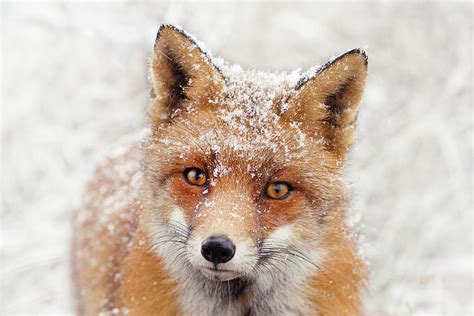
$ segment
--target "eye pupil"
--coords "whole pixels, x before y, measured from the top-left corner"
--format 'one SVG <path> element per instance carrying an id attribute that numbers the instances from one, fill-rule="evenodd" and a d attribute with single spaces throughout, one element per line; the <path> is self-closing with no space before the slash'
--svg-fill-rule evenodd
<path id="1" fill-rule="evenodd" d="M 278 193 L 276 194 L 280 193 L 283 189 L 281 184 L 275 184 L 274 189 L 275 193 Z"/>
<path id="2" fill-rule="evenodd" d="M 184 175 L 185 179 L 189 184 L 199 186 L 203 186 L 206 184 L 207 178 L 206 174 L 201 170 L 196 168 L 189 168 L 184 171 Z"/>
<path id="3" fill-rule="evenodd" d="M 277 183 L 273 183 L 269 184 L 267 188 L 265 193 L 268 198 L 273 199 L 285 199 L 289 194 L 290 189 L 289 185 L 279 182 L 275 182 Z"/>

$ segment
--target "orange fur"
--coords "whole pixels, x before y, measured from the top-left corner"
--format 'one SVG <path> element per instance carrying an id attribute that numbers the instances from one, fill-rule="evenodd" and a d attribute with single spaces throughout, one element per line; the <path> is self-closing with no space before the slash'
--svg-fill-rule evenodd
<path id="1" fill-rule="evenodd" d="M 324 241 L 325 246 L 329 251 L 329 259 L 320 269 L 324 272 L 313 277 L 310 283 L 310 294 L 311 299 L 321 314 L 329 316 L 360 315 L 362 312 L 360 294 L 359 294 L 363 287 L 366 277 L 365 265 L 355 252 L 354 246 L 343 223 L 331 223 L 340 229 L 331 232 Z"/>
<path id="2" fill-rule="evenodd" d="M 360 293 L 365 281 L 365 266 L 358 256 L 352 235 L 345 222 L 346 194 L 341 178 L 345 156 L 352 141 L 358 106 L 366 79 L 366 57 L 361 51 L 353 51 L 341 56 L 295 86 L 283 89 L 274 95 L 265 87 L 258 95 L 272 95 L 268 110 L 275 114 L 271 117 L 259 110 L 261 100 L 252 101 L 258 106 L 241 105 L 240 93 L 247 93 L 253 89 L 253 82 L 247 82 L 233 90 L 231 81 L 185 33 L 170 26 L 160 28 L 152 61 L 153 88 L 149 109 L 152 133 L 140 143 L 131 142 L 118 154 L 101 163 L 87 189 L 85 202 L 76 219 L 72 256 L 73 275 L 79 314 L 94 315 L 104 312 L 133 315 L 168 315 L 185 314 L 201 303 L 186 298 L 186 292 L 196 291 L 189 279 L 218 284 L 204 279 L 192 258 L 191 240 L 213 235 L 224 235 L 233 240 L 246 243 L 246 248 L 257 251 L 284 226 L 292 232 L 287 242 L 301 250 L 292 253 L 305 278 L 293 284 L 286 297 L 295 295 L 295 302 L 273 302 L 282 305 L 273 310 L 258 299 L 264 291 L 255 286 L 259 273 L 244 276 L 251 280 L 241 296 L 230 298 L 210 300 L 209 304 L 223 304 L 232 315 L 266 311 L 322 315 L 361 315 Z M 273 200 L 261 195 L 267 183 L 282 182 L 291 184 L 291 194 L 283 200 Z M 207 174 L 209 182 L 206 186 L 192 186 L 184 180 L 183 169 L 198 168 Z M 171 232 L 185 234 L 186 240 L 177 240 L 167 234 Z M 246 109 L 245 115 L 235 117 L 234 112 L 240 105 Z M 186 227 L 173 226 L 172 217 L 186 223 Z M 301 251 L 308 252 L 306 259 L 299 263 Z M 170 250 L 161 244 L 177 242 Z M 179 269 L 175 263 L 181 261 L 189 261 Z M 286 111 L 281 110 L 282 103 L 289 105 Z M 250 264 L 257 265 L 266 259 L 260 259 Z M 248 256 L 259 256 L 249 250 Z"/>
<path id="3" fill-rule="evenodd" d="M 122 282 L 115 295 L 120 305 L 126 307 L 129 314 L 134 315 L 175 315 L 179 313 L 179 308 L 176 301 L 175 284 L 163 267 L 160 259 L 152 255 L 147 251 L 149 246 L 146 241 L 145 237 L 140 237 L 140 232 L 136 238 L 140 244 L 141 239 L 144 243 L 140 246 L 134 247 L 128 256 L 126 257 L 121 265 L 121 271 L 123 271 Z"/>

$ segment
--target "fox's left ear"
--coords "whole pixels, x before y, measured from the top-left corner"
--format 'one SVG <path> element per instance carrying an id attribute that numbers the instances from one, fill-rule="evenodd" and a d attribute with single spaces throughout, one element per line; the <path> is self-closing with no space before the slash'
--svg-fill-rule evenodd
<path id="1" fill-rule="evenodd" d="M 156 124 L 166 120 L 170 120 L 182 111 L 186 111 L 186 106 L 194 104 L 201 106 L 216 97 L 222 90 L 224 83 L 223 77 L 216 66 L 212 62 L 210 57 L 203 51 L 192 37 L 180 29 L 171 25 L 162 25 L 159 30 L 155 41 L 154 52 L 151 62 L 151 72 L 153 85 L 151 95 L 151 102 L 148 110 L 152 123 Z"/>
<path id="2" fill-rule="evenodd" d="M 325 146 L 339 157 L 343 157 L 346 153 L 352 142 L 359 105 L 364 89 L 367 76 L 367 55 L 361 49 L 355 49 L 341 55 L 320 68 L 311 76 L 301 79 L 296 88 L 296 94 L 289 99 L 288 111 L 285 115 L 285 120 L 297 121 L 305 132 L 314 139 L 322 139 Z"/>

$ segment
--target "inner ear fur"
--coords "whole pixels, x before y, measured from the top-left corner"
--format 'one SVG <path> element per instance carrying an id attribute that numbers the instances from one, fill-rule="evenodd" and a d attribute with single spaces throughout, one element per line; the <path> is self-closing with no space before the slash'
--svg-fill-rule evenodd
<path id="1" fill-rule="evenodd" d="M 344 156 L 352 142 L 359 105 L 364 89 L 367 76 L 367 55 L 361 49 L 354 49 L 343 54 L 319 68 L 313 76 L 301 79 L 295 88 L 296 92 L 288 101 L 290 106 L 284 117 L 287 120 L 299 122 L 304 131 L 313 138 L 322 139 L 327 149 L 339 156 Z"/>
<path id="2" fill-rule="evenodd" d="M 152 87 L 149 113 L 152 123 L 158 123 L 162 121 L 171 119 L 184 109 L 184 104 L 202 106 L 221 93 L 224 82 L 224 78 L 206 53 L 202 51 L 193 39 L 183 31 L 171 25 L 162 25 L 159 30 L 155 42 L 154 51 L 151 62 Z"/>

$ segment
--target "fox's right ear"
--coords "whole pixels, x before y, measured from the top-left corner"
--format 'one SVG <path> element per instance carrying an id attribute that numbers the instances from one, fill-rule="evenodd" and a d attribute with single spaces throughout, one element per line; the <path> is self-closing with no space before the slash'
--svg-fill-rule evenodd
<path id="1" fill-rule="evenodd" d="M 171 25 L 162 25 L 158 32 L 155 43 L 153 56 L 151 62 L 152 88 L 149 115 L 153 125 L 171 119 L 181 111 L 185 110 L 184 101 L 187 105 L 194 104 L 201 106 L 217 96 L 223 91 L 224 79 L 221 74 L 208 55 L 202 51 L 195 41 L 185 32 Z"/>

